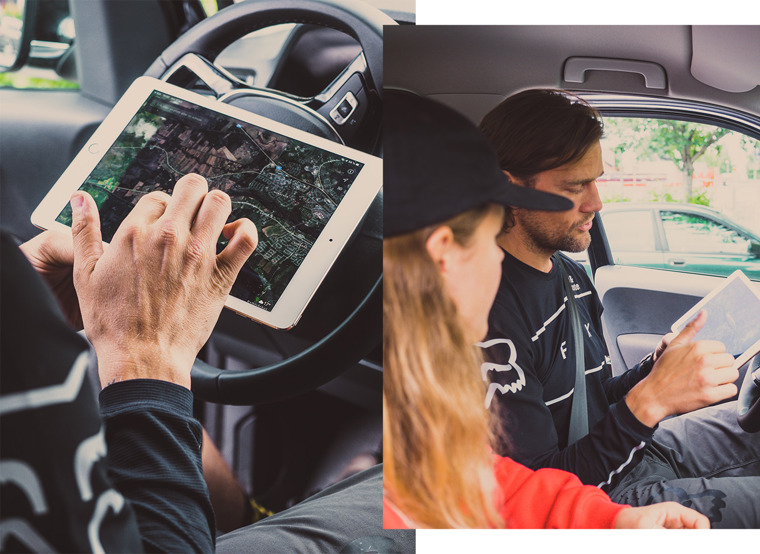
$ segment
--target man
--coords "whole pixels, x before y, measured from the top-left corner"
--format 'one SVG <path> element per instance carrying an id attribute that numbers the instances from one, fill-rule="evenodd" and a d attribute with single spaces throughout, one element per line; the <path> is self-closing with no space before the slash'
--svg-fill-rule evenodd
<path id="1" fill-rule="evenodd" d="M 353 548 L 372 537 L 384 547 L 379 552 L 413 551 L 414 535 L 408 531 L 382 531 L 382 466 L 377 466 L 349 478 L 280 513 L 215 539 L 214 514 L 204 479 L 201 454 L 202 428 L 194 416 L 189 373 L 199 349 L 207 341 L 239 270 L 257 245 L 257 231 L 247 218 L 225 224 L 231 209 L 230 199 L 223 191 L 209 191 L 206 180 L 196 174 L 179 179 L 171 196 L 158 192 L 145 195 L 127 217 L 108 246 L 102 244 L 98 211 L 92 197 L 78 191 L 72 198 L 73 218 L 72 235 L 45 232 L 17 248 L 9 234 L 1 233 L 2 346 L 0 413 L 0 479 L 3 501 L 0 505 L 0 551 L 136 551 L 209 552 L 216 552 L 335 551 Z M 88 346 L 67 323 L 84 328 L 95 349 L 102 386 L 98 407 L 86 378 Z M 229 242 L 222 252 L 216 253 L 217 238 L 223 233 Z"/>
<path id="2" fill-rule="evenodd" d="M 735 406 L 709 408 L 686 418 L 675 418 L 659 425 L 665 418 L 703 408 L 735 395 L 738 372 L 731 368 L 733 359 L 719 342 L 691 340 L 706 320 L 702 313 L 677 338 L 665 337 L 654 353 L 625 373 L 613 379 L 602 331 L 600 300 L 583 268 L 565 256 L 554 256 L 560 250 L 578 252 L 588 247 L 595 213 L 603 209 L 595 182 L 603 172 L 600 142 L 603 132 L 601 116 L 581 99 L 560 91 L 531 89 L 508 98 L 485 116 L 479 127 L 495 147 L 503 171 L 514 183 L 567 197 L 576 204 L 573 210 L 557 214 L 515 208 L 506 218 L 498 243 L 506 251 L 501 286 L 489 319 L 489 335 L 482 345 L 487 362 L 483 367 L 483 377 L 489 382 L 485 405 L 497 412 L 509 436 L 497 449 L 532 468 L 553 467 L 575 472 L 583 482 L 603 487 L 615 501 L 639 506 L 666 500 L 676 500 L 709 516 L 713 527 L 760 527 L 760 439 L 740 431 L 735 421 Z M 581 322 L 588 433 L 576 438 L 578 426 L 570 423 L 576 380 L 576 354 L 574 334 L 559 258 L 564 262 Z"/>

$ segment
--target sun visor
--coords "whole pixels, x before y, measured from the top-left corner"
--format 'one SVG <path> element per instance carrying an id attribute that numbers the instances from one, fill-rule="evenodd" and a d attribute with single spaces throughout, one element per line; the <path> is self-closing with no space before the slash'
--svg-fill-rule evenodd
<path id="1" fill-rule="evenodd" d="M 692 55 L 691 72 L 694 78 L 705 84 L 727 92 L 740 93 L 750 91 L 760 84 L 760 26 L 749 26 L 732 25 L 728 26 L 692 26 Z"/>

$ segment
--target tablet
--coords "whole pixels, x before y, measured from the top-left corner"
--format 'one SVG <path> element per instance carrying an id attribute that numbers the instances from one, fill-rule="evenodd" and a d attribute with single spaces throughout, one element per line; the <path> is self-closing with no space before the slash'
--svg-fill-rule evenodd
<path id="1" fill-rule="evenodd" d="M 44 229 L 67 228 L 71 225 L 70 197 L 78 188 L 91 194 L 99 207 L 103 240 L 109 242 L 123 219 L 142 196 L 157 189 L 170 194 L 177 179 L 188 173 L 198 173 L 207 179 L 210 189 L 221 189 L 233 200 L 230 221 L 246 216 L 257 225 L 260 243 L 242 269 L 225 305 L 241 314 L 275 328 L 288 329 L 295 325 L 320 283 L 366 213 L 382 186 L 382 163 L 380 159 L 153 78 L 141 77 L 134 82 L 33 213 L 31 222 Z M 222 235 L 217 249 L 221 250 L 227 242 Z"/>
<path id="2" fill-rule="evenodd" d="M 723 281 L 721 285 L 712 291 L 672 325 L 672 330 L 678 333 L 702 310 L 707 310 L 707 319 L 704 326 L 695 336 L 695 340 L 707 339 L 721 341 L 726 347 L 726 351 L 732 354 L 736 359 L 734 367 L 739 368 L 760 350 L 760 285 L 751 282 L 742 271 L 738 270 Z"/>

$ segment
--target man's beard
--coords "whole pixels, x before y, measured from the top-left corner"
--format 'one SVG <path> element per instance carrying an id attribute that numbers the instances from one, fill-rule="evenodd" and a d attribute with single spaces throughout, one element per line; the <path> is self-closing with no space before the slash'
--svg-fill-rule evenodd
<path id="1" fill-rule="evenodd" d="M 550 255 L 557 251 L 578 252 L 586 250 L 590 243 L 590 236 L 587 231 L 583 233 L 577 230 L 581 225 L 588 222 L 588 220 L 578 222 L 568 229 L 553 228 L 549 229 L 545 224 L 546 218 L 536 217 L 533 212 L 526 210 L 520 210 L 516 217 L 519 221 L 525 236 L 530 241 L 532 249 Z"/>

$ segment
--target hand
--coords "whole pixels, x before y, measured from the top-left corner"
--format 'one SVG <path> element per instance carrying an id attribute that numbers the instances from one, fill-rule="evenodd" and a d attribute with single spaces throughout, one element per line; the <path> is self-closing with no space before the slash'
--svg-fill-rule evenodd
<path id="1" fill-rule="evenodd" d="M 44 279 L 54 294 L 67 320 L 77 331 L 83 328 L 82 319 L 76 291 L 73 282 L 73 272 L 74 254 L 71 234 L 61 231 L 45 231 L 19 247 L 34 268 Z"/>
<path id="2" fill-rule="evenodd" d="M 79 297 L 84 328 L 97 353 L 101 383 L 104 387 L 116 381 L 139 378 L 162 379 L 190 388 L 190 370 L 196 355 L 211 333 L 238 272 L 257 246 L 257 232 L 250 220 L 243 219 L 224 225 L 232 209 L 229 196 L 220 191 L 209 191 L 205 179 L 197 175 L 187 175 L 178 181 L 171 197 L 161 192 L 153 192 L 143 197 L 120 225 L 108 248 L 103 249 L 98 212 L 93 199 L 86 193 L 79 192 L 72 195 L 74 263 L 74 283 Z M 222 232 L 230 242 L 220 254 L 216 254 L 217 239 Z"/>
<path id="3" fill-rule="evenodd" d="M 667 416 L 685 413 L 704 407 L 737 394 L 737 388 L 734 383 L 739 377 L 738 370 L 733 368 L 734 360 L 733 356 L 725 351 L 725 347 L 721 342 L 708 340 L 692 342 L 694 337 L 704 324 L 707 314 L 703 310 L 670 343 L 658 359 L 648 376 L 633 387 L 626 397 L 626 403 L 637 419 L 649 427 L 653 427 Z"/>
<path id="4" fill-rule="evenodd" d="M 665 502 L 642 507 L 627 508 L 620 511 L 615 521 L 615 529 L 651 529 L 656 528 L 679 529 L 710 529 L 710 523 L 708 518 L 692 509 L 683 506 L 675 502 Z"/>

